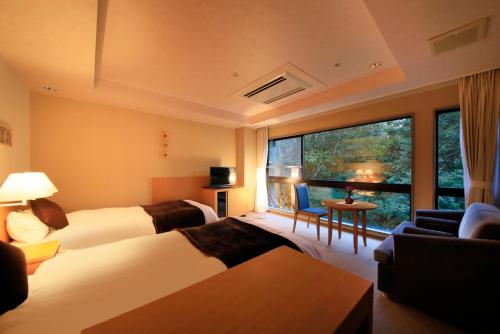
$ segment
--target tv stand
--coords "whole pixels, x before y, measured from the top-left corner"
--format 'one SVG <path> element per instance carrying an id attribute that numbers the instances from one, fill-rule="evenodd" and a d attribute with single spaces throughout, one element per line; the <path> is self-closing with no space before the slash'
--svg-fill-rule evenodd
<path id="1" fill-rule="evenodd" d="M 213 208 L 219 218 L 225 218 L 231 216 L 238 216 L 245 215 L 248 211 L 248 193 L 246 187 L 227 187 L 221 188 L 205 187 L 201 189 L 201 202 Z"/>

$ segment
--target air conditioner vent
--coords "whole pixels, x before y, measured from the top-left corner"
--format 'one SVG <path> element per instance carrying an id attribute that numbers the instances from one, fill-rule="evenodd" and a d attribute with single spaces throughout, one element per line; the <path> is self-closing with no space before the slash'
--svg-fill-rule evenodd
<path id="1" fill-rule="evenodd" d="M 230 95 L 231 96 L 253 103 L 265 105 L 275 105 L 287 101 L 303 92 L 323 86 L 322 84 L 297 68 L 291 64 L 287 64 L 249 85 Z"/>
<path id="2" fill-rule="evenodd" d="M 244 95 L 246 97 L 251 97 L 265 90 L 286 80 L 286 78 L 282 76 L 279 77 L 271 81 L 260 87 L 259 87 Z"/>
<path id="3" fill-rule="evenodd" d="M 428 40 L 430 50 L 432 55 L 438 55 L 455 49 L 478 41 L 486 37 L 487 17 L 463 26 L 438 36 L 432 38 Z"/>

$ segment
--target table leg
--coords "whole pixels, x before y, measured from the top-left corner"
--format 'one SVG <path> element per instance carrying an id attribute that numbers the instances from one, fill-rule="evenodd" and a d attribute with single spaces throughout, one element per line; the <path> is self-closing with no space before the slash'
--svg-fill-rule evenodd
<path id="1" fill-rule="evenodd" d="M 328 241 L 328 245 L 332 244 L 331 243 L 332 235 L 332 213 L 333 209 L 330 207 L 328 207 Z"/>
<path id="2" fill-rule="evenodd" d="M 354 250 L 355 254 L 357 254 L 358 250 L 358 212 L 357 210 L 353 210 L 353 232 Z"/>
<path id="3" fill-rule="evenodd" d="M 338 210 L 338 238 L 341 239 L 342 225 L 342 210 Z"/>
<path id="4" fill-rule="evenodd" d="M 366 231 L 367 215 L 366 210 L 363 210 L 362 213 L 362 232 L 363 242 L 365 247 L 367 246 L 366 237 Z"/>

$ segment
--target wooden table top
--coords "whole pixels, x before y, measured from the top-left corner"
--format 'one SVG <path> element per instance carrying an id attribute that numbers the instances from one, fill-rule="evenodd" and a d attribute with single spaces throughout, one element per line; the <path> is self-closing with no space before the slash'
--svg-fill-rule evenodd
<path id="1" fill-rule="evenodd" d="M 346 204 L 344 199 L 326 199 L 321 201 L 321 204 L 328 207 L 336 209 L 345 210 L 358 210 L 356 211 L 364 210 L 368 210 L 375 209 L 378 207 L 375 203 L 366 202 L 355 200 L 353 204 Z"/>
<path id="2" fill-rule="evenodd" d="M 280 247 L 235 267 L 184 289 L 114 318 L 83 330 L 82 334 L 115 333 L 316 333 L 353 333 L 364 319 L 371 318 L 373 303 L 373 283 L 286 247 Z"/>

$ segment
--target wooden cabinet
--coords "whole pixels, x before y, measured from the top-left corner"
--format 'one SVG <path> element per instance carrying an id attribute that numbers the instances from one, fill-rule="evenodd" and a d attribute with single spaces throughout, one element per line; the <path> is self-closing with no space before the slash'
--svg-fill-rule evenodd
<path id="1" fill-rule="evenodd" d="M 219 218 L 224 218 L 230 216 L 238 216 L 245 215 L 248 211 L 248 190 L 244 187 L 236 187 L 234 188 L 202 188 L 201 193 L 201 202 L 213 208 Z"/>

